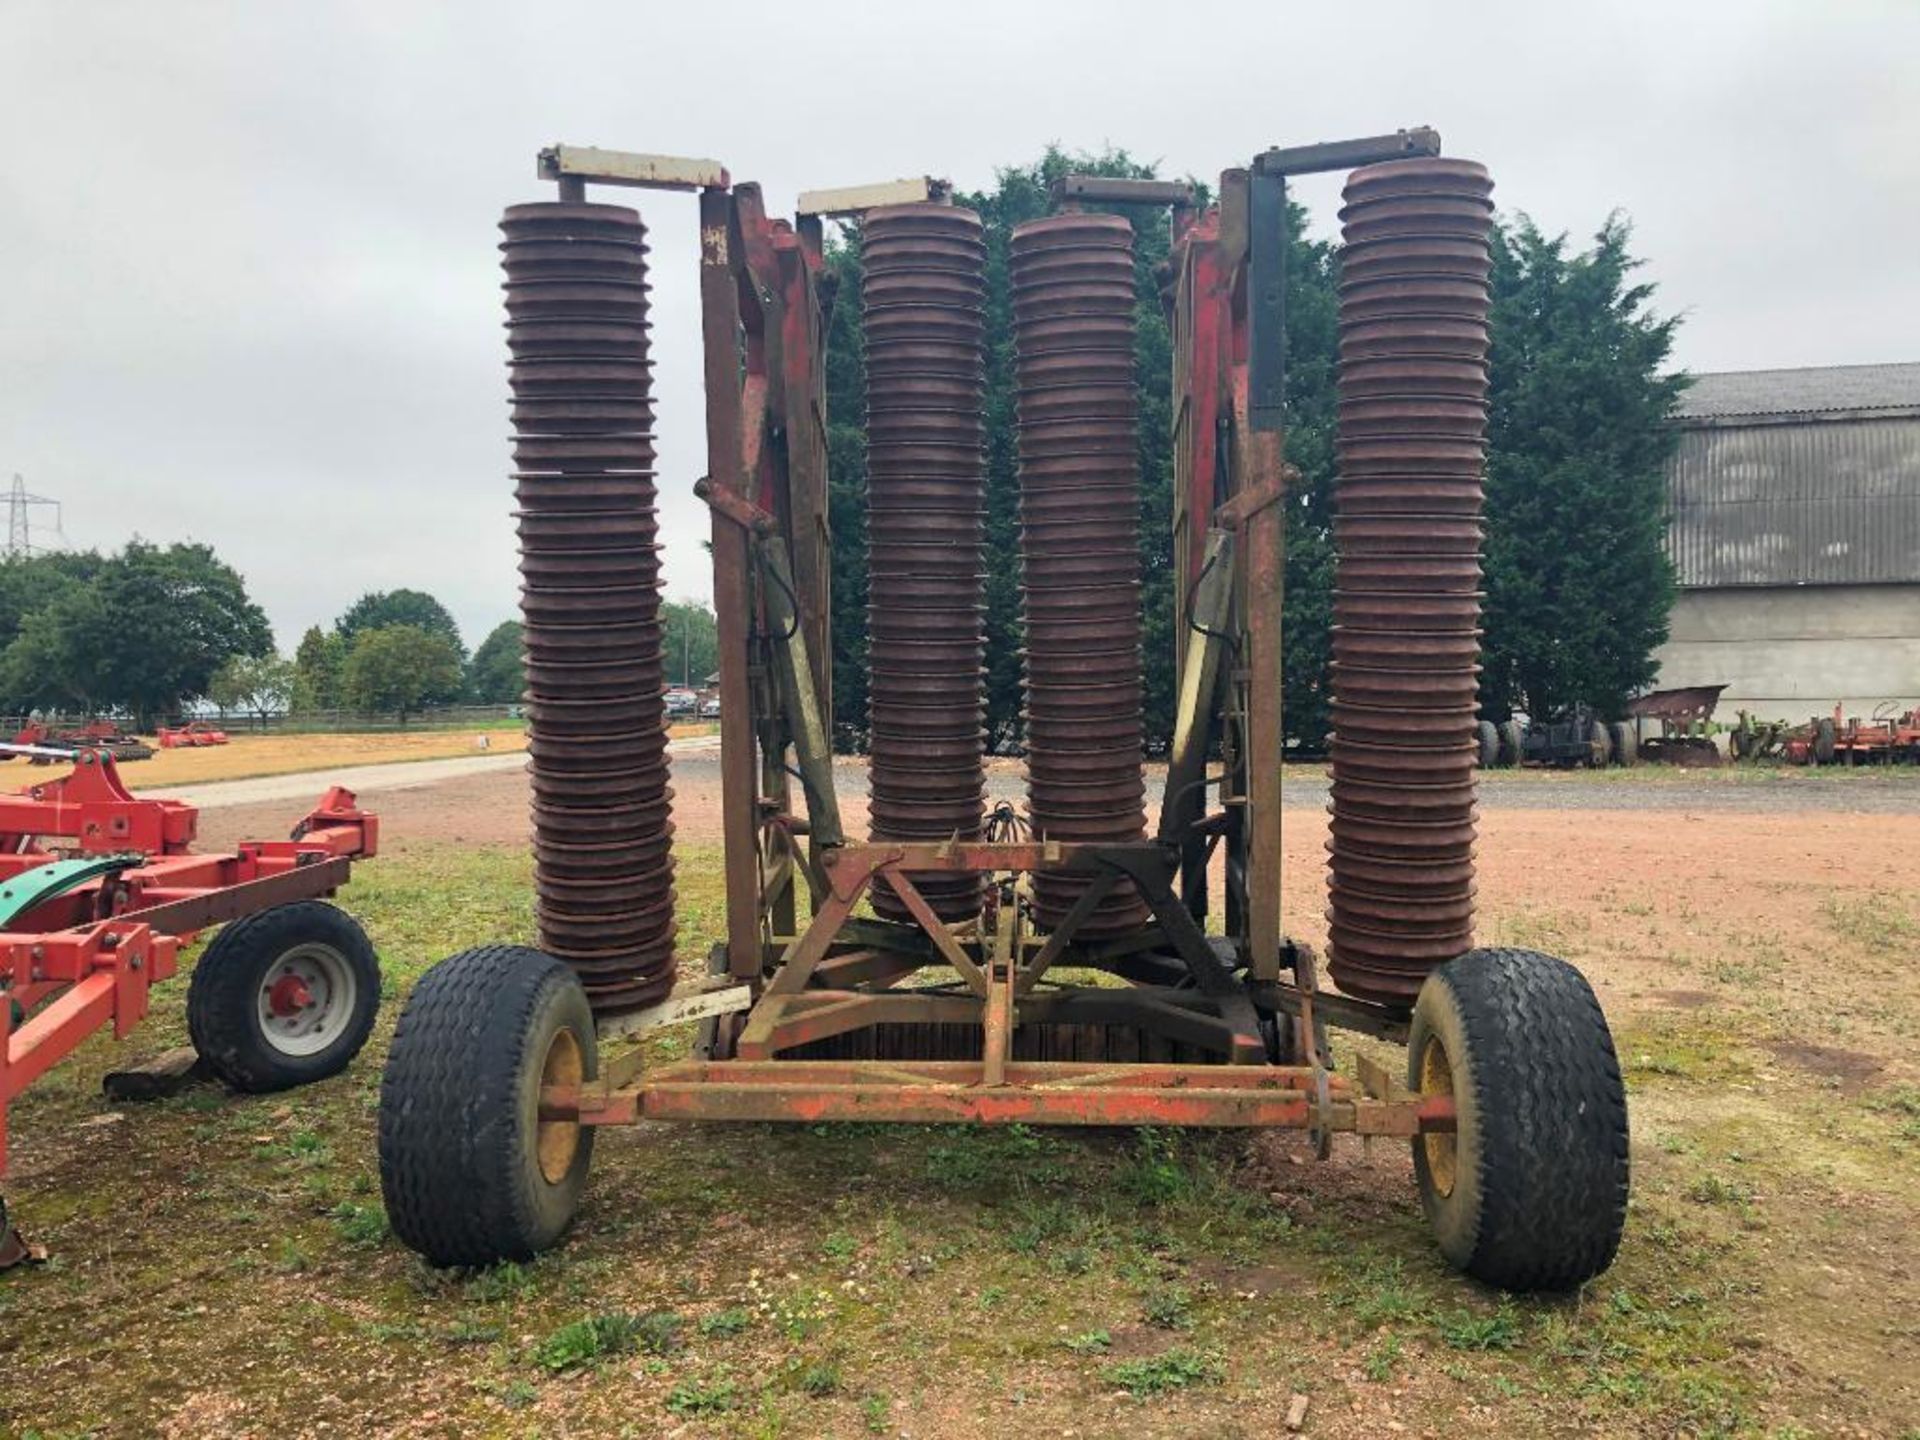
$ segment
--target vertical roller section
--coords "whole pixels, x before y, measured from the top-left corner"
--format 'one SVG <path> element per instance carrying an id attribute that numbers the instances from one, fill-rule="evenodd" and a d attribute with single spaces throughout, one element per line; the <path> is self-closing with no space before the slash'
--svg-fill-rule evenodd
<path id="1" fill-rule="evenodd" d="M 1329 971 L 1342 989 L 1359 997 L 1410 1007 L 1428 971 L 1472 947 L 1475 741 L 1492 184 L 1483 166 L 1435 157 L 1380 164 L 1354 172 L 1344 190 L 1334 624 Z"/>
<path id="2" fill-rule="evenodd" d="M 1024 602 L 1027 766 L 1030 816 L 1040 836 L 1067 841 L 1122 843 L 1144 839 L 1144 809 L 1138 446 L 1134 361 L 1134 273 L 1131 226 L 1120 216 L 1068 213 L 1022 224 L 1012 232 L 1010 262 L 1015 327 Z M 1111 890 L 1078 933 L 1091 938 L 1129 931 L 1146 923 L 1149 912 L 1128 881 Z M 1036 919 L 1044 929 L 1058 924 L 1086 885 L 1080 877 L 1042 871 L 1033 876 Z"/>
<path id="3" fill-rule="evenodd" d="M 655 487 L 643 226 L 632 208 L 584 203 L 538 203 L 510 207 L 502 221 L 530 740 L 539 944 L 577 970 L 597 1013 L 615 1013 L 645 1005 L 668 992 L 674 980 L 674 921 Z"/>
<path id="4" fill-rule="evenodd" d="M 924 203 L 874 209 L 865 216 L 862 245 L 867 400 L 871 833 L 873 840 L 935 841 L 980 838 L 984 795 L 984 344 L 985 248 L 981 222 L 973 211 Z M 982 881 L 974 874 L 927 873 L 910 876 L 940 918 L 959 922 L 978 916 Z M 876 887 L 872 904 L 883 917 L 905 919 L 907 913 L 889 888 Z"/>

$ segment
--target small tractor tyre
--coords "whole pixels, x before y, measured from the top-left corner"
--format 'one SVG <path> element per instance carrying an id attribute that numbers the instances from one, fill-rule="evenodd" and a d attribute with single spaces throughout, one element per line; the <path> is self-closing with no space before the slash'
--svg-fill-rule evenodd
<path id="1" fill-rule="evenodd" d="M 1638 737 L 1632 721 L 1616 721 L 1610 727 L 1613 744 L 1614 762 L 1624 767 L 1631 767 L 1638 763 Z"/>
<path id="2" fill-rule="evenodd" d="M 362 927 L 348 914 L 326 901 L 308 900 L 279 905 L 229 923 L 220 930 L 194 967 L 187 999 L 188 1030 L 193 1047 L 210 1070 L 231 1088 L 246 1093 L 269 1093 L 312 1083 L 341 1072 L 361 1050 L 371 1031 L 380 1001 L 381 979 L 378 957 Z"/>
<path id="3" fill-rule="evenodd" d="M 1568 1290 L 1606 1270 L 1619 1247 L 1629 1191 L 1629 1134 L 1624 1087 L 1610 1031 L 1593 991 L 1579 971 L 1557 958 L 1520 948 L 1471 950 L 1430 975 L 1417 999 L 1409 1039 L 1409 1087 L 1424 1094 L 1452 1093 L 1458 1129 L 1415 1137 L 1412 1154 L 1422 1203 L 1441 1250 L 1451 1264 L 1484 1283 L 1514 1291 Z"/>
<path id="4" fill-rule="evenodd" d="M 1816 723 L 1812 749 L 1813 757 L 1816 763 L 1824 765 L 1833 763 L 1837 754 L 1837 728 L 1832 718 L 1821 718 Z"/>
<path id="5" fill-rule="evenodd" d="M 1611 764 L 1614 758 L 1614 748 L 1610 731 L 1606 723 L 1596 719 L 1589 722 L 1589 743 L 1591 759 L 1590 763 L 1593 768 L 1604 768 Z"/>
<path id="6" fill-rule="evenodd" d="M 1519 721 L 1509 720 L 1498 726 L 1499 740 L 1499 763 L 1503 766 L 1520 766 L 1524 758 L 1524 733 Z"/>
<path id="7" fill-rule="evenodd" d="M 416 986 L 399 1018 L 381 1085 L 378 1148 L 384 1203 L 395 1235 L 435 1266 L 483 1266 L 507 1260 L 526 1261 L 557 1242 L 573 1222 L 590 1166 L 595 1130 L 576 1121 L 540 1120 L 542 1084 L 581 1086 L 598 1075 L 594 1018 L 578 978 L 563 962 L 532 948 L 500 945 L 462 951 L 434 965 Z"/>
<path id="8" fill-rule="evenodd" d="M 1499 732 L 1492 722 L 1481 720 L 1477 724 L 1478 764 L 1481 769 L 1493 768 L 1500 763 L 1500 737 Z"/>

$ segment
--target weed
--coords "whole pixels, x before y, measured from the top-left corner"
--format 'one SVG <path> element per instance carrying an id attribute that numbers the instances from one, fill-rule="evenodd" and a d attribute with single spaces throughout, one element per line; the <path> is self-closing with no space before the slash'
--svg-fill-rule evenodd
<path id="1" fill-rule="evenodd" d="M 511 1410 L 525 1409 L 537 1401 L 540 1393 L 536 1386 L 522 1378 L 515 1378 L 500 1385 L 494 1391 L 495 1397 L 502 1405 Z"/>
<path id="2" fill-rule="evenodd" d="M 1429 1307 L 1426 1295 L 1406 1280 L 1402 1261 L 1398 1257 L 1384 1259 L 1362 1256 L 1354 1270 L 1335 1287 L 1330 1297 L 1335 1305 L 1350 1312 L 1361 1329 L 1372 1330 L 1388 1323 L 1419 1319 Z"/>
<path id="3" fill-rule="evenodd" d="M 1142 1314 L 1147 1323 L 1160 1328 L 1172 1330 L 1192 1329 L 1191 1298 L 1187 1291 L 1179 1287 L 1165 1287 L 1148 1293 L 1143 1299 Z"/>
<path id="4" fill-rule="evenodd" d="M 891 1429 L 890 1422 L 891 1401 L 884 1393 L 875 1393 L 867 1396 L 862 1400 L 860 1408 L 867 1430 L 874 1434 L 885 1434 Z"/>
<path id="5" fill-rule="evenodd" d="M 858 1248 L 858 1243 L 853 1237 L 843 1232 L 835 1232 L 827 1237 L 822 1246 L 823 1253 L 830 1259 L 844 1260 L 853 1256 Z"/>
<path id="6" fill-rule="evenodd" d="M 1404 1345 L 1400 1336 L 1389 1331 L 1369 1350 L 1364 1361 L 1364 1370 L 1368 1378 L 1378 1384 L 1390 1378 L 1403 1352 Z"/>
<path id="7" fill-rule="evenodd" d="M 384 1209 L 377 1205 L 370 1206 L 344 1201 L 334 1207 L 331 1213 L 336 1229 L 342 1240 L 351 1245 L 363 1247 L 376 1245 L 386 1238 L 391 1229 Z"/>
<path id="8" fill-rule="evenodd" d="M 1067 1349 L 1077 1353 L 1097 1353 L 1110 1349 L 1112 1342 L 1111 1334 L 1106 1328 L 1090 1330 L 1070 1337 L 1061 1342 Z"/>
<path id="9" fill-rule="evenodd" d="M 532 1277 L 524 1267 L 511 1260 L 483 1270 L 473 1273 L 465 1284 L 470 1298 L 485 1303 L 495 1303 L 526 1298 L 534 1289 Z"/>
<path id="10" fill-rule="evenodd" d="M 426 1338 L 427 1332 L 424 1326 L 416 1322 L 369 1322 L 362 1327 L 363 1333 L 378 1343 L 387 1343 L 398 1340 L 417 1340 Z"/>
<path id="11" fill-rule="evenodd" d="M 1121 1171 L 1119 1179 L 1122 1189 L 1142 1205 L 1166 1205 L 1186 1197 L 1192 1189 L 1192 1179 L 1179 1154 L 1180 1144 L 1178 1132 L 1143 1129 L 1134 1153 Z"/>
<path id="12" fill-rule="evenodd" d="M 675 1313 L 666 1311 L 656 1311 L 641 1315 L 634 1322 L 633 1334 L 640 1346 L 652 1354 L 664 1355 L 677 1348 L 680 1342 L 680 1333 L 684 1323 L 682 1317 Z"/>
<path id="13" fill-rule="evenodd" d="M 1118 1362 L 1104 1367 L 1101 1373 L 1103 1379 L 1124 1389 L 1137 1398 L 1158 1394 L 1199 1384 L 1218 1384 L 1225 1378 L 1225 1363 L 1217 1353 L 1180 1347 L 1151 1358 Z"/>
<path id="14" fill-rule="evenodd" d="M 490 1344 L 500 1339 L 503 1332 L 499 1325 L 460 1319 L 447 1328 L 442 1337 L 448 1343 L 454 1345 L 469 1345 Z"/>
<path id="15" fill-rule="evenodd" d="M 810 1364 L 800 1373 L 799 1382 L 801 1390 L 810 1397 L 823 1398 L 837 1392 L 841 1384 L 840 1370 L 835 1362 L 822 1361 Z"/>
<path id="16" fill-rule="evenodd" d="M 679 1382 L 668 1395 L 665 1405 L 674 1414 L 688 1419 L 724 1413 L 734 1409 L 738 1401 L 737 1386 L 726 1372 L 718 1371 L 707 1377 L 699 1378 L 690 1377 Z"/>
<path id="17" fill-rule="evenodd" d="M 535 1363 L 548 1370 L 557 1372 L 580 1368 L 600 1359 L 632 1350 L 639 1334 L 640 1319 L 625 1312 L 607 1312 L 573 1322 L 552 1333 L 536 1347 L 533 1357 Z"/>
<path id="18" fill-rule="evenodd" d="M 733 1338 L 749 1328 L 752 1322 L 751 1314 L 743 1307 L 734 1307 L 701 1318 L 697 1327 L 700 1335 L 707 1338 L 722 1339 Z"/>
<path id="19" fill-rule="evenodd" d="M 1686 1198 L 1698 1204 L 1720 1206 L 1732 1209 L 1740 1215 L 1743 1221 L 1750 1224 L 1758 1218 L 1755 1206 L 1757 1195 L 1751 1187 L 1715 1174 L 1709 1174 L 1699 1178 L 1687 1187 L 1684 1193 Z"/>
<path id="20" fill-rule="evenodd" d="M 1062 1249 L 1047 1259 L 1049 1268 L 1059 1273 L 1069 1275 L 1082 1275 L 1088 1273 L 1093 1267 L 1095 1257 L 1092 1251 L 1082 1246 L 1070 1246 Z"/>
<path id="21" fill-rule="evenodd" d="M 1454 1349 L 1482 1351 L 1511 1349 L 1520 1342 L 1520 1323 L 1517 1314 L 1508 1307 L 1504 1306 L 1491 1315 L 1476 1315 L 1462 1309 L 1436 1317 L 1435 1325 L 1442 1339 Z"/>
<path id="22" fill-rule="evenodd" d="M 275 1268 L 284 1273 L 296 1273 L 303 1272 L 311 1268 L 311 1258 L 304 1248 L 293 1237 L 284 1237 L 280 1242 L 276 1252 Z"/>

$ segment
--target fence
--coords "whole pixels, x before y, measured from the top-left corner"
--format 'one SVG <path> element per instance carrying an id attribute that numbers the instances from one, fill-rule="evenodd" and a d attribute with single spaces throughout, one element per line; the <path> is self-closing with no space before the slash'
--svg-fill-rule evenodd
<path id="1" fill-rule="evenodd" d="M 275 714 L 267 716 L 207 707 L 168 722 L 208 721 L 233 734 L 352 733 L 517 728 L 524 724 L 520 705 L 493 704 L 440 706 L 409 713 L 403 725 L 397 715 L 338 709 Z M 84 724 L 98 715 L 43 713 L 33 717 L 52 729 Z M 0 716 L 0 738 L 11 737 L 28 723 L 29 716 Z M 117 719 L 130 730 L 133 718 L 120 715 Z"/>

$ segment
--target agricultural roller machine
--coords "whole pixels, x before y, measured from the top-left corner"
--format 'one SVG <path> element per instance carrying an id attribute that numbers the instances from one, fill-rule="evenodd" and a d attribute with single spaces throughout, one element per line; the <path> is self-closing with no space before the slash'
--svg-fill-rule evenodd
<path id="1" fill-rule="evenodd" d="M 502 223 L 524 604 L 539 948 L 493 944 L 444 959 L 419 982 L 400 1018 L 383 1081 L 379 1130 L 384 1199 L 397 1234 L 435 1264 L 525 1258 L 557 1242 L 576 1214 L 598 1129 L 648 1120 L 1271 1127 L 1301 1130 L 1321 1157 L 1341 1133 L 1409 1140 L 1424 1208 L 1449 1261 L 1510 1288 L 1572 1287 L 1611 1263 L 1626 1209 L 1629 1140 L 1622 1082 L 1605 1017 L 1578 971 L 1535 951 L 1473 948 L 1474 773 L 1491 180 L 1478 164 L 1442 158 L 1431 130 L 1259 153 L 1201 206 L 1189 185 L 1072 176 L 992 261 L 981 221 L 929 180 L 803 194 L 790 224 L 716 162 L 557 146 L 539 161 L 558 199 L 510 207 Z M 697 193 L 709 473 L 694 489 L 710 508 L 720 663 L 725 930 L 702 976 L 677 979 L 643 227 L 635 209 L 587 201 L 589 184 Z M 1282 931 L 1280 687 L 1284 518 L 1285 222 L 1289 176 L 1345 169 L 1328 961 Z M 833 773 L 824 338 L 832 302 L 823 221 L 858 219 L 865 335 L 870 669 L 869 834 L 848 833 Z M 1177 719 L 1152 817 L 1142 756 L 1135 225 L 1169 217 Z M 988 564 L 983 527 L 984 308 L 1004 269 L 1016 346 L 1027 804 L 988 807 L 983 798 L 983 583 Z M 693 1058 L 651 1067 L 633 1035 L 675 1019 L 701 1023 Z M 1324 1039 L 1330 1027 L 1408 1047 L 1401 1076 L 1363 1053 L 1340 1071 Z"/>
<path id="2" fill-rule="evenodd" d="M 192 721 L 178 726 L 160 726 L 156 728 L 156 741 L 161 749 L 188 748 L 202 748 L 229 744 L 230 737 L 225 731 L 205 721 Z"/>
<path id="3" fill-rule="evenodd" d="M 58 760 L 71 760 L 82 750 L 104 751 L 121 763 L 151 758 L 156 751 L 136 736 L 123 732 L 117 723 L 109 720 L 92 720 L 76 726 L 56 727 L 42 720 L 29 720 L 13 737 L 13 746 L 31 749 L 30 764 L 49 765 Z M 0 764 L 13 758 L 13 753 L 0 748 Z"/>
<path id="4" fill-rule="evenodd" d="M 381 991 L 377 956 L 357 922 L 325 900 L 348 880 L 351 863 L 377 851 L 377 818 L 359 809 L 351 792 L 334 786 L 285 840 L 243 842 L 230 853 L 194 853 L 197 811 L 180 801 L 134 796 L 125 789 L 109 751 L 80 750 L 69 774 L 0 797 L 0 1181 L 6 1177 L 9 1104 L 101 1028 L 124 1039 L 146 1015 L 151 987 L 176 975 L 180 950 L 209 928 L 222 927 L 194 967 L 187 1003 L 188 1028 L 201 1065 L 238 1091 L 277 1091 L 330 1076 L 348 1065 L 370 1032 Z M 0 1270 L 30 1254 L 0 1205 Z"/>

